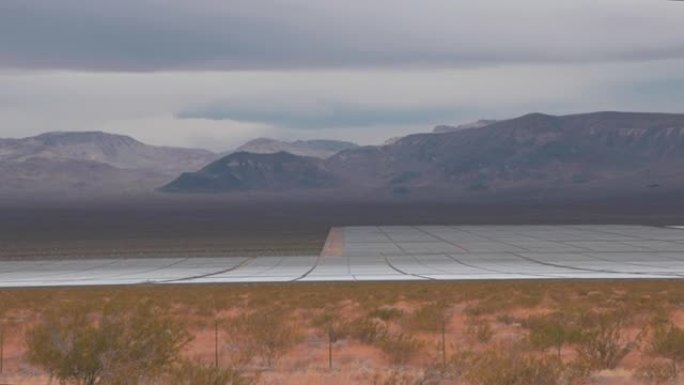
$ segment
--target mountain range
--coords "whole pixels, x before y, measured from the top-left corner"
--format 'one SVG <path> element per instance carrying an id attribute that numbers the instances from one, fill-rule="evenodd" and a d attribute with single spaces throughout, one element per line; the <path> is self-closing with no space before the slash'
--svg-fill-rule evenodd
<path id="1" fill-rule="evenodd" d="M 536 113 L 501 121 L 481 121 L 466 125 L 437 127 L 433 132 L 406 136 L 379 146 L 359 146 L 352 143 L 322 140 L 286 142 L 263 138 L 251 141 L 224 156 L 205 150 L 149 146 L 129 137 L 98 132 L 50 133 L 23 139 L 0 139 L 0 195 L 17 195 L 53 193 L 93 195 L 160 191 L 164 193 L 201 194 L 257 194 L 262 192 L 287 197 L 298 195 L 328 200 L 352 197 L 368 199 L 544 199 L 570 197 L 604 197 L 640 194 L 656 191 L 684 192 L 684 114 L 599 112 L 595 113 L 557 116 Z"/>
<path id="2" fill-rule="evenodd" d="M 263 154 L 259 153 L 237 152 L 212 163 L 197 172 L 185 173 L 176 180 L 160 189 L 165 192 L 200 192 L 204 193 L 238 191 L 280 191 L 323 188 L 336 186 L 336 177 L 325 168 L 325 162 L 319 158 L 298 156 L 286 152 L 270 153 Z"/>
<path id="3" fill-rule="evenodd" d="M 291 142 L 283 141 L 267 138 L 258 138 L 247 142 L 238 148 L 233 152 L 246 152 L 258 154 L 272 154 L 280 152 L 286 152 L 295 155 L 320 158 L 328 158 L 343 150 L 358 148 L 357 144 L 345 141 L 327 140 L 300 140 Z"/>
<path id="4" fill-rule="evenodd" d="M 199 170 L 222 156 L 208 150 L 173 147 L 164 147 L 148 145 L 128 136 L 93 131 L 89 132 L 50 132 L 31 137 L 18 139 L 0 139 L 0 175 L 2 179 L 0 186 L 0 196 L 52 195 L 91 196 L 151 192 L 177 178 L 180 174 Z M 270 154 L 286 151 L 293 154 L 323 158 L 331 156 L 341 150 L 359 147 L 354 143 L 330 140 L 314 140 L 287 142 L 264 138 L 251 140 L 230 153 L 247 152 L 254 154 Z M 277 181 L 282 185 L 286 181 Z"/>
<path id="5" fill-rule="evenodd" d="M 32 137 L 20 139 L 0 139 L 0 162 L 19 162 L 35 159 L 50 159 L 90 161 L 104 164 L 123 169 L 142 169 L 172 174 L 203 166 L 210 161 L 215 160 L 216 154 L 206 150 L 169 147 L 162 147 L 146 145 L 128 136 L 110 134 L 102 132 L 51 132 Z"/>
<path id="6" fill-rule="evenodd" d="M 0 139 L 0 174 L 3 182 L 0 188 L 0 194 L 82 194 L 95 194 L 151 190 L 173 179 L 183 172 L 198 169 L 219 157 L 208 150 L 152 146 L 144 144 L 130 137 L 99 132 L 51 132 L 32 137 L 19 139 Z"/>
<path id="7" fill-rule="evenodd" d="M 444 125 L 438 125 L 433 129 L 433 133 L 446 133 L 460 131 L 473 128 L 479 128 L 487 126 L 497 122 L 496 120 L 481 119 L 477 121 L 469 123 L 461 124 L 456 126 Z"/>
<path id="8" fill-rule="evenodd" d="M 462 197 L 504 197 L 539 198 L 567 196 L 607 196 L 618 194 L 637 194 L 657 189 L 684 189 L 684 114 L 600 112 L 562 116 L 555 116 L 536 113 L 520 117 L 447 132 L 409 135 L 385 146 L 368 146 L 344 150 L 324 160 L 292 156 L 287 158 L 288 163 L 296 163 L 297 167 L 285 167 L 280 164 L 284 156 L 268 158 L 246 153 L 232 154 L 195 173 L 187 174 L 166 187 L 166 191 L 182 192 L 287 191 L 319 191 L 322 196 L 337 196 L 401 197 L 407 199 L 454 199 Z M 296 182 L 302 170 L 311 171 L 301 184 Z M 214 188 L 207 189 L 206 180 L 212 180 Z M 195 180 L 197 185 L 187 182 Z"/>

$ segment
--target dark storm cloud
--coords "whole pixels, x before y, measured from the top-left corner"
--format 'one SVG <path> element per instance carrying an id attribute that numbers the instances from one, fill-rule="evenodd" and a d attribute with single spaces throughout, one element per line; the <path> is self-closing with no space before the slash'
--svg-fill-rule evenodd
<path id="1" fill-rule="evenodd" d="M 339 102 L 323 102 L 309 108 L 300 108 L 289 106 L 276 106 L 267 103 L 260 106 L 256 104 L 251 105 L 239 103 L 218 103 L 190 109 L 177 114 L 178 119 L 228 120 L 244 122 L 265 124 L 285 128 L 306 129 L 358 127 L 393 125 L 428 124 L 452 121 L 458 117 L 471 111 L 465 111 L 457 108 L 381 107 L 375 107 Z"/>
<path id="2" fill-rule="evenodd" d="M 563 62 L 639 60 L 684 57 L 684 10 L 681 4 L 643 0 L 551 2 L 547 0 L 518 0 L 514 2 L 478 2 L 451 0 L 380 0 L 374 1 L 324 0 L 228 0 L 167 1 L 157 0 L 1 0 L 0 5 L 0 67 L 9 68 L 134 71 L 178 70 L 295 69 L 394 66 L 456 66 L 524 62 Z"/>

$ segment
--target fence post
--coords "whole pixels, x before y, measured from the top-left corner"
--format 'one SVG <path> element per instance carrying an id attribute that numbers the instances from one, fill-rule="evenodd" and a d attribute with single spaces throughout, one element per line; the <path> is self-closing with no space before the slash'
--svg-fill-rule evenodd
<path id="1" fill-rule="evenodd" d="M 328 332 L 328 356 L 329 370 L 332 370 L 332 349 L 333 331 L 332 326 L 330 326 Z"/>
<path id="2" fill-rule="evenodd" d="M 442 322 L 441 339 L 441 343 L 442 363 L 445 367 L 446 365 L 446 336 L 445 338 L 446 332 L 446 320 L 443 320 Z"/>
<path id="3" fill-rule="evenodd" d="M 218 342 L 218 319 L 215 319 L 214 328 L 215 336 L 214 334 L 215 350 L 215 368 L 218 369 L 219 365 L 219 361 Z"/>

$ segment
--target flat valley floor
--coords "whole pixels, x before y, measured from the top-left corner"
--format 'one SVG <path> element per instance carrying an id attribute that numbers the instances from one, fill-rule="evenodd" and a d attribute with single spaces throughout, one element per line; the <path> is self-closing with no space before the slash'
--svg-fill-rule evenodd
<path id="1" fill-rule="evenodd" d="M 293 337 L 284 343 L 276 361 L 269 364 L 257 351 L 239 370 L 259 385 L 284 384 L 478 384 L 477 378 L 492 372 L 492 365 L 515 372 L 520 363 L 539 364 L 559 378 L 580 375 L 584 384 L 644 385 L 671 369 L 669 361 L 652 348 L 662 324 L 684 329 L 684 230 L 672 226 L 684 224 L 684 199 L 639 200 L 549 205 L 350 203 L 346 204 L 235 202 L 140 202 L 104 206 L 88 204 L 0 206 L 0 284 L 0 323 L 4 330 L 4 367 L 0 383 L 32 385 L 49 383 L 48 373 L 29 363 L 26 336 L 52 313 L 68 318 L 75 307 L 98 316 L 110 305 L 132 313 L 142 302 L 184 323 L 193 340 L 182 350 L 183 358 L 203 365 L 233 368 L 242 344 L 263 346 L 272 329 Z M 607 368 L 592 355 L 591 345 L 584 344 L 602 331 L 595 326 L 604 325 L 622 355 Z M 564 344 L 560 350 L 538 343 L 535 336 L 559 322 L 562 327 L 578 327 L 586 338 Z M 269 321 L 251 333 L 235 334 L 234 325 L 245 325 L 245 318 Z M 341 332 L 330 348 L 328 337 L 331 326 Z M 668 383 L 684 383 L 675 376 Z"/>

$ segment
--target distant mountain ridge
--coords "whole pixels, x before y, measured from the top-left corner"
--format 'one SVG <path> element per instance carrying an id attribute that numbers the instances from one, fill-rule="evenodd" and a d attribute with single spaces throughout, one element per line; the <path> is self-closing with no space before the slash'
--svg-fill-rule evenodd
<path id="1" fill-rule="evenodd" d="M 95 197 L 105 195 L 119 195 L 149 191 L 164 183 L 169 181 L 168 175 L 146 170 L 130 170 L 117 168 L 103 163 L 80 160 L 33 158 L 20 162 L 0 162 L 0 174 L 2 181 L 0 188 L 0 196 L 41 197 L 45 195 L 71 197 Z"/>
<path id="2" fill-rule="evenodd" d="M 417 134 L 406 137 L 394 145 L 363 153 L 344 152 L 331 159 L 330 169 L 350 180 L 374 181 L 378 191 L 396 191 L 406 193 L 422 191 L 430 194 L 479 194 L 491 191 L 535 191 L 541 189 L 563 189 L 570 191 L 593 185 L 602 189 L 640 190 L 644 187 L 643 176 L 649 175 L 665 184 L 682 184 L 684 157 L 684 115 L 602 112 L 596 113 L 561 116 L 530 114 L 514 119 L 499 122 L 473 130 L 466 130 L 442 134 Z"/>
<path id="3" fill-rule="evenodd" d="M 198 169 L 217 158 L 216 154 L 206 150 L 151 146 L 142 143 L 130 137 L 93 131 L 94 132 L 51 132 L 31 137 L 19 139 L 0 139 L 0 194 L 18 195 L 35 194 L 113 194 L 111 193 L 150 191 L 173 178 L 182 172 Z"/>
<path id="4" fill-rule="evenodd" d="M 65 159 L 97 162 L 124 169 L 142 169 L 168 173 L 177 173 L 199 168 L 216 159 L 217 155 L 207 150 L 152 146 L 144 144 L 128 136 L 118 135 L 95 131 L 89 132 L 50 132 L 35 136 L 21 139 L 0 139 L 0 161 L 22 161 L 35 158 L 48 159 Z"/>
<path id="5" fill-rule="evenodd" d="M 338 196 L 361 191 L 376 197 L 389 196 L 456 199 L 463 196 L 481 196 L 485 194 L 519 194 L 524 197 L 540 196 L 546 194 L 596 194 L 600 195 L 640 193 L 652 188 L 684 188 L 684 114 L 600 112 L 562 116 L 555 116 L 536 113 L 485 125 L 476 129 L 466 129 L 453 132 L 410 135 L 387 145 L 376 147 L 368 146 L 341 151 L 317 165 L 331 178 L 337 180 Z M 283 181 L 291 192 L 297 186 L 282 176 L 261 183 L 273 191 Z M 244 154 L 242 161 L 249 162 L 253 154 Z M 316 190 L 317 186 L 298 186 L 307 190 Z M 179 187 L 176 192 L 190 191 Z M 260 191 L 255 185 L 250 191 Z M 215 192 L 227 191 L 218 187 Z"/>
<path id="6" fill-rule="evenodd" d="M 246 152 L 258 154 L 272 154 L 280 152 L 287 152 L 296 155 L 320 158 L 327 158 L 341 151 L 360 147 L 356 144 L 351 142 L 332 140 L 299 140 L 291 142 L 282 141 L 268 138 L 258 138 L 249 141 L 236 149 L 235 152 Z"/>
<path id="7" fill-rule="evenodd" d="M 0 139 L 0 195 L 58 194 L 91 196 L 148 192 L 156 190 L 178 193 L 280 193 L 285 197 L 301 194 L 319 199 L 334 200 L 352 196 L 364 199 L 414 199 L 418 200 L 475 198 L 494 196 L 498 199 L 540 199 L 551 196 L 582 197 L 608 197 L 618 194 L 637 195 L 653 190 L 684 193 L 684 114 L 598 112 L 594 113 L 559 116 L 536 113 L 449 132 L 415 134 L 396 139 L 381 146 L 358 146 L 350 142 L 327 141 L 300 141 L 292 143 L 261 139 L 250 142 L 253 151 L 265 151 L 261 153 L 239 151 L 223 157 L 205 150 L 150 146 L 129 137 L 98 132 L 55 132 L 22 139 Z M 302 156 L 292 153 L 294 147 L 319 151 L 316 156 Z"/>
<path id="8" fill-rule="evenodd" d="M 433 129 L 433 133 L 445 133 L 461 131 L 466 129 L 481 128 L 493 124 L 497 122 L 497 120 L 482 119 L 477 121 L 469 123 L 461 124 L 456 126 L 444 125 L 438 125 Z"/>

